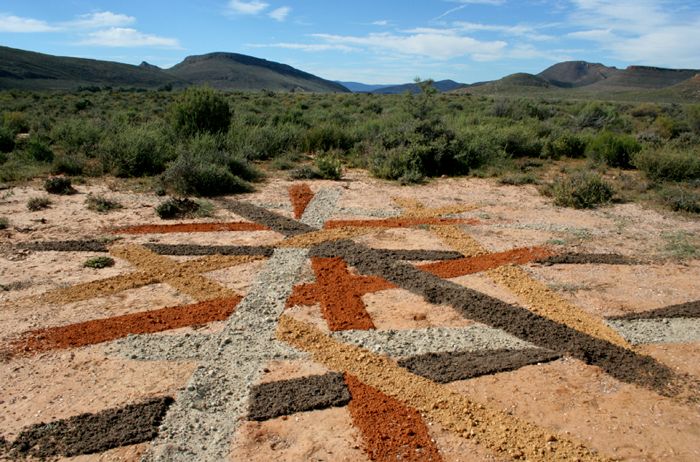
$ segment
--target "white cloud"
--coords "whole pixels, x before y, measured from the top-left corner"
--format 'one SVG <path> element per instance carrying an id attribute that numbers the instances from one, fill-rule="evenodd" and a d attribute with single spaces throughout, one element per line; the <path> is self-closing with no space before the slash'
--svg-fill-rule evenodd
<path id="1" fill-rule="evenodd" d="M 433 20 L 438 20 L 443 18 L 451 14 L 461 10 L 473 4 L 480 4 L 497 6 L 505 3 L 505 0 L 449 0 L 450 2 L 455 3 L 460 3 L 461 5 L 450 9 L 446 11 Z"/>
<path id="2" fill-rule="evenodd" d="M 370 25 L 378 26 L 385 27 L 383 26 L 388 26 L 390 25 L 390 21 L 388 20 L 378 20 L 370 23 Z"/>
<path id="3" fill-rule="evenodd" d="M 261 44 L 248 44 L 247 47 L 258 48 L 278 48 L 296 50 L 307 52 L 341 51 L 346 52 L 357 51 L 357 49 L 345 45 L 323 44 L 311 44 L 295 43 L 281 42 L 283 43 Z"/>
<path id="4" fill-rule="evenodd" d="M 231 12 L 236 14 L 251 15 L 255 15 L 259 14 L 268 8 L 270 4 L 256 0 L 250 1 L 230 0 L 228 4 L 228 8 Z"/>
<path id="5" fill-rule="evenodd" d="M 19 33 L 55 32 L 59 29 L 50 25 L 44 21 L 31 18 L 20 17 L 8 14 L 4 14 L 0 13 L 0 32 Z"/>
<path id="6" fill-rule="evenodd" d="M 82 45 L 92 45 L 110 47 L 147 47 L 170 48 L 181 48 L 178 40 L 173 38 L 162 37 L 150 34 L 146 34 L 132 28 L 124 28 L 112 27 L 112 28 L 91 32 L 82 40 L 77 44 Z"/>
<path id="7" fill-rule="evenodd" d="M 288 15 L 291 11 L 291 7 L 285 6 L 284 7 L 280 7 L 275 9 L 268 13 L 268 16 L 273 19 L 277 21 L 282 22 L 286 19 Z"/>
<path id="8" fill-rule="evenodd" d="M 458 21 L 453 23 L 453 26 L 465 32 L 477 32 L 481 31 L 490 32 L 497 32 L 507 35 L 524 37 L 533 41 L 539 41 L 552 40 L 554 37 L 550 35 L 540 33 L 539 30 L 543 28 L 543 26 L 539 26 L 535 27 L 527 25 L 499 25 Z"/>
<path id="9" fill-rule="evenodd" d="M 67 27 L 82 28 L 90 29 L 90 28 L 113 27 L 123 26 L 132 24 L 136 22 L 136 18 L 127 15 L 115 13 L 108 11 L 79 15 L 77 19 L 64 23 L 63 24 Z"/>

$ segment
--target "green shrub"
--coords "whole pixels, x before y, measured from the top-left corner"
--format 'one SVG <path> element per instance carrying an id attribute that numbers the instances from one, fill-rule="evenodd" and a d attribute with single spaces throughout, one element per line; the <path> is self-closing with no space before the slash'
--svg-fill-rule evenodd
<path id="1" fill-rule="evenodd" d="M 562 157 L 575 158 L 579 158 L 585 156 L 586 144 L 585 140 L 578 136 L 573 134 L 564 134 L 556 138 L 548 140 L 544 147 L 543 153 L 543 157 L 555 159 Z"/>
<path id="2" fill-rule="evenodd" d="M 27 205 L 28 210 L 33 211 L 37 211 L 45 209 L 50 207 L 51 203 L 52 203 L 49 197 L 33 197 L 28 200 Z"/>
<path id="3" fill-rule="evenodd" d="M 536 176 L 531 173 L 520 173 L 516 174 L 507 174 L 499 179 L 499 184 L 510 185 L 517 185 L 517 186 L 529 184 L 538 184 L 539 182 Z"/>
<path id="4" fill-rule="evenodd" d="M 211 203 L 204 201 L 194 201 L 186 198 L 182 199 L 175 198 L 171 198 L 156 206 L 156 212 L 161 219 L 171 219 L 188 218 L 212 216 L 213 214 L 213 206 Z"/>
<path id="5" fill-rule="evenodd" d="M 571 207 L 579 209 L 596 207 L 598 205 L 608 203 L 612 200 L 614 193 L 612 186 L 605 181 L 598 174 L 585 172 L 581 172 L 573 175 L 556 179 L 551 188 L 551 194 L 554 198 L 554 203 L 559 206 Z"/>
<path id="6" fill-rule="evenodd" d="M 694 131 L 696 134 L 700 135 L 700 104 L 693 104 L 695 105 L 690 105 L 686 107 L 686 111 L 689 125 L 690 129 Z"/>
<path id="7" fill-rule="evenodd" d="M 56 175 L 60 174 L 69 175 L 79 175 L 83 174 L 86 167 L 87 160 L 85 156 L 79 153 L 73 153 L 69 154 L 62 154 L 55 156 L 51 166 L 51 172 Z"/>
<path id="8" fill-rule="evenodd" d="M 208 87 L 190 87 L 181 93 L 172 107 L 173 126 L 176 133 L 186 136 L 191 136 L 201 133 L 216 134 L 226 132 L 231 122 L 231 110 L 228 102 L 222 94 Z"/>
<path id="9" fill-rule="evenodd" d="M 76 191 L 72 186 L 71 179 L 64 177 L 51 177 L 46 180 L 44 184 L 44 188 L 49 194 L 66 195 L 72 194 Z"/>
<path id="10" fill-rule="evenodd" d="M 700 193 L 691 190 L 686 188 L 678 187 L 664 188 L 660 193 L 660 195 L 663 201 L 668 207 L 674 211 L 696 214 L 700 214 Z"/>
<path id="11" fill-rule="evenodd" d="M 94 257 L 90 258 L 83 263 L 83 266 L 86 267 L 96 269 L 101 269 L 106 267 L 110 267 L 114 266 L 115 262 L 113 258 L 105 256 Z"/>
<path id="12" fill-rule="evenodd" d="M 0 217 L 0 230 L 3 230 L 8 228 L 10 224 L 9 221 L 10 220 L 6 217 Z"/>
<path id="13" fill-rule="evenodd" d="M 25 133 L 29 132 L 30 127 L 26 116 L 24 113 L 17 111 L 9 112 L 3 114 L 3 125 L 9 129 L 14 135 L 21 133 Z"/>
<path id="14" fill-rule="evenodd" d="M 85 203 L 88 209 L 100 213 L 107 213 L 114 210 L 121 209 L 123 205 L 113 200 L 111 200 L 101 195 L 94 195 L 90 193 L 86 198 Z"/>
<path id="15" fill-rule="evenodd" d="M 649 149 L 639 153 L 635 157 L 633 162 L 636 167 L 646 173 L 649 178 L 656 181 L 676 181 L 695 180 L 700 179 L 700 152 L 696 151 L 664 149 L 658 150 L 653 150 Z"/>
<path id="16" fill-rule="evenodd" d="M 334 153 L 324 153 L 324 154 L 317 156 L 315 160 L 315 164 L 320 174 L 321 178 L 333 180 L 340 180 L 342 176 L 342 164 L 339 158 Z"/>
<path id="17" fill-rule="evenodd" d="M 515 158 L 524 157 L 538 157 L 542 154 L 543 144 L 536 134 L 528 127 L 520 126 L 514 126 L 503 131 L 500 142 L 502 147 L 505 152 Z"/>
<path id="18" fill-rule="evenodd" d="M 308 130 L 301 141 L 301 147 L 304 152 L 323 152 L 335 149 L 346 151 L 350 150 L 354 145 L 355 139 L 339 126 L 330 124 L 326 125 L 316 126 Z"/>
<path id="19" fill-rule="evenodd" d="M 5 127 L 0 125 L 0 153 L 8 153 L 14 150 L 15 144 L 15 137 L 11 130 Z"/>
<path id="20" fill-rule="evenodd" d="M 588 143 L 587 152 L 594 161 L 604 163 L 612 167 L 628 168 L 632 168 L 632 157 L 642 149 L 642 147 L 635 138 L 627 135 L 620 135 L 607 131 L 601 133 L 596 136 Z"/>
<path id="21" fill-rule="evenodd" d="M 618 127 L 622 124 L 619 113 L 615 107 L 596 102 L 591 102 L 586 105 L 578 114 L 576 118 L 576 125 L 580 128 L 591 128 L 598 129 Z"/>
<path id="22" fill-rule="evenodd" d="M 208 162 L 187 155 L 183 155 L 173 162 L 163 175 L 163 182 L 178 195 L 185 196 L 191 195 L 200 196 L 215 196 L 247 192 L 252 191 L 252 186 L 244 180 L 233 174 L 227 166 Z"/>
<path id="23" fill-rule="evenodd" d="M 321 175 L 319 171 L 315 168 L 309 165 L 304 165 L 300 167 L 292 170 L 289 175 L 291 179 L 295 180 L 314 179 L 320 179 Z"/>
<path id="24" fill-rule="evenodd" d="M 0 166 L 8 161 L 8 157 L 6 153 L 0 152 Z"/>
<path id="25" fill-rule="evenodd" d="M 102 129 L 96 122 L 84 119 L 76 118 L 62 120 L 52 127 L 50 136 L 54 143 L 61 147 L 69 155 L 80 153 L 89 156 L 94 156 L 94 152 L 99 142 L 102 135 Z"/>
<path id="26" fill-rule="evenodd" d="M 105 170 L 119 177 L 138 177 L 159 174 L 165 170 L 166 162 L 172 159 L 172 146 L 160 130 L 152 126 L 126 127 L 120 127 L 113 133 L 105 137 L 100 144 L 100 155 L 102 164 Z"/>
<path id="27" fill-rule="evenodd" d="M 26 149 L 28 154 L 35 160 L 39 162 L 51 163 L 54 159 L 54 154 L 50 147 L 45 143 L 39 139 L 35 138 L 30 138 L 30 140 L 28 141 Z"/>

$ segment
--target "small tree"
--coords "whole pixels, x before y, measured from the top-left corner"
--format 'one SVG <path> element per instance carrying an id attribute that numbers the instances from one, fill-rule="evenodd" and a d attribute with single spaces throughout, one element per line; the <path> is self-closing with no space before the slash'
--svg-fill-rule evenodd
<path id="1" fill-rule="evenodd" d="M 219 93 L 208 87 L 191 87 L 183 92 L 172 107 L 174 127 L 177 133 L 188 137 L 203 133 L 217 134 L 227 132 L 231 121 L 231 111 L 228 101 Z"/>

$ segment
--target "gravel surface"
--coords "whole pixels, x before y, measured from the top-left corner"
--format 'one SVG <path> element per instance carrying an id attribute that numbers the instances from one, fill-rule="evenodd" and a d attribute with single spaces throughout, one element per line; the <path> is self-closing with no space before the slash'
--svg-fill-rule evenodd
<path id="1" fill-rule="evenodd" d="M 613 320 L 608 320 L 607 323 L 620 332 L 630 343 L 637 344 L 666 343 L 681 343 L 696 342 L 700 341 L 700 319 L 694 318 L 662 318 L 660 319 Z"/>

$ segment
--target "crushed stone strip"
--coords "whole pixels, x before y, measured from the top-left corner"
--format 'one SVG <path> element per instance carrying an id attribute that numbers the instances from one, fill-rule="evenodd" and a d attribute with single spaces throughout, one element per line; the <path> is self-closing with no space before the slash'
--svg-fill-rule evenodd
<path id="1" fill-rule="evenodd" d="M 342 207 L 338 209 L 337 215 L 342 216 L 358 216 L 362 217 L 383 218 L 389 218 L 396 217 L 400 215 L 400 210 L 382 209 L 368 209 L 356 207 Z"/>
<path id="2" fill-rule="evenodd" d="M 21 243 L 17 245 L 18 248 L 26 250 L 39 251 L 75 252 L 97 252 L 101 253 L 108 252 L 107 242 L 97 240 L 66 240 L 64 241 L 42 241 Z"/>
<path id="3" fill-rule="evenodd" d="M 536 262 L 544 265 L 565 264 L 594 264 L 617 265 L 635 265 L 643 263 L 640 260 L 618 254 L 610 253 L 564 253 L 562 254 L 554 255 L 536 260 Z"/>
<path id="4" fill-rule="evenodd" d="M 217 201 L 222 207 L 248 220 L 289 237 L 314 231 L 313 224 L 307 224 L 302 218 L 302 222 L 291 219 L 246 202 L 223 199 Z M 305 214 L 311 217 L 316 216 L 313 211 L 309 212 L 307 207 Z M 310 205 L 311 206 L 318 201 L 314 200 Z M 322 190 L 317 194 L 321 194 Z"/>
<path id="5" fill-rule="evenodd" d="M 664 307 L 642 312 L 633 313 L 617 316 L 609 317 L 608 320 L 624 320 L 647 319 L 670 318 L 700 318 L 700 301 L 693 301 Z"/>
<path id="6" fill-rule="evenodd" d="M 344 406 L 350 401 L 350 396 L 342 374 L 332 372 L 321 375 L 316 375 L 255 385 L 251 388 L 250 403 L 247 419 L 257 421 L 263 421 L 300 412 L 304 412 Z"/>
<path id="7" fill-rule="evenodd" d="M 219 232 L 250 231 L 267 231 L 270 229 L 257 223 L 241 222 L 232 222 L 230 223 L 183 223 L 179 224 L 149 225 L 141 225 L 119 228 L 112 231 L 112 234 L 159 234 L 182 233 L 196 233 Z"/>
<path id="8" fill-rule="evenodd" d="M 119 356 L 127 359 L 145 361 L 186 361 L 205 360 L 204 347 L 211 339 L 211 334 L 196 334 L 186 333 L 182 335 L 143 335 L 131 334 L 121 339 L 109 343 L 105 349 L 107 356 Z"/>
<path id="9" fill-rule="evenodd" d="M 310 353 L 314 359 L 332 370 L 343 371 L 356 377 L 362 382 L 422 413 L 428 419 L 440 423 L 444 428 L 484 446 L 501 455 L 536 461 L 569 461 L 577 459 L 581 461 L 606 461 L 610 459 L 594 453 L 581 444 L 560 435 L 556 437 L 557 445 L 547 445 L 553 436 L 551 432 L 528 422 L 472 401 L 467 397 L 434 382 L 411 373 L 388 358 L 374 354 L 366 350 L 340 343 L 308 324 L 282 315 L 277 332 L 278 338 Z"/>
<path id="10" fill-rule="evenodd" d="M 342 192 L 339 188 L 327 188 L 318 191 L 305 210 L 301 220 L 302 224 L 310 228 L 308 231 L 322 228 L 325 224 L 336 212 L 336 205 L 341 196 Z"/>
<path id="11" fill-rule="evenodd" d="M 397 363 L 411 372 L 439 383 L 447 383 L 460 380 L 465 380 L 481 376 L 516 370 L 529 365 L 545 363 L 561 358 L 562 354 L 539 348 L 530 348 L 526 349 L 506 349 L 475 351 L 457 351 L 437 353 L 432 353 L 401 359 Z"/>
<path id="12" fill-rule="evenodd" d="M 535 348 L 532 344 L 519 339 L 501 330 L 481 325 L 474 325 L 461 328 L 434 327 L 423 329 L 401 330 L 342 331 L 332 333 L 332 337 L 338 341 L 361 347 L 378 354 L 387 355 L 393 358 L 410 357 L 430 353 L 438 353 L 456 351 L 473 351 L 507 349 L 518 349 Z"/>
<path id="13" fill-rule="evenodd" d="M 268 257 L 272 255 L 275 247 L 269 246 L 215 246 L 184 244 L 167 244 L 147 243 L 142 246 L 160 255 L 177 256 L 193 256 L 216 255 L 232 256 L 239 255 L 261 256 Z"/>
<path id="14" fill-rule="evenodd" d="M 631 344 L 681 343 L 700 342 L 700 319 L 696 318 L 657 318 L 653 319 L 608 320 L 608 324 L 620 332 Z"/>

